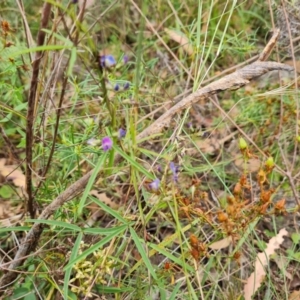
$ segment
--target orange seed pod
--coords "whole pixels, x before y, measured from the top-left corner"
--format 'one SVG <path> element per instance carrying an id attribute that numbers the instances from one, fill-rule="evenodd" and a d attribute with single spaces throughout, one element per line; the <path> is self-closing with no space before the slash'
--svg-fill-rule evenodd
<path id="1" fill-rule="evenodd" d="M 190 244 L 192 248 L 198 249 L 199 243 L 198 238 L 193 234 L 191 234 L 190 237 Z"/>
<path id="2" fill-rule="evenodd" d="M 219 212 L 218 214 L 218 218 L 219 222 L 222 222 L 220 223 L 225 222 L 229 219 L 228 218 L 227 214 L 223 213 L 224 212 Z"/>

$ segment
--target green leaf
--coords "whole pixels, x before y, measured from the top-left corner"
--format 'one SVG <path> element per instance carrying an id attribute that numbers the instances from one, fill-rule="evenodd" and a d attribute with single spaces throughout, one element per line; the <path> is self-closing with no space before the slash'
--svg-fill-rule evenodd
<path id="1" fill-rule="evenodd" d="M 117 230 L 118 232 L 118 227 L 115 227 L 111 228 L 86 228 L 82 229 L 83 233 L 86 234 L 91 234 L 106 235 L 115 234 Z"/>
<path id="2" fill-rule="evenodd" d="M 67 76 L 71 76 L 73 71 L 73 68 L 75 64 L 77 56 L 77 48 L 75 47 L 73 47 L 71 51 L 71 54 L 69 63 L 67 72 Z"/>
<path id="3" fill-rule="evenodd" d="M 10 198 L 13 194 L 14 192 L 10 186 L 8 185 L 3 185 L 0 189 L 0 195 L 1 197 L 6 199 Z"/>
<path id="4" fill-rule="evenodd" d="M 265 231 L 264 229 L 264 232 L 268 238 L 271 238 L 277 235 L 272 231 L 270 231 L 266 229 Z"/>
<path id="5" fill-rule="evenodd" d="M 132 166 L 145 175 L 147 178 L 155 180 L 155 176 L 149 172 L 142 166 L 139 164 L 131 157 L 118 147 L 119 146 L 113 145 L 113 148 L 125 159 L 129 162 L 131 166 Z"/>
<path id="6" fill-rule="evenodd" d="M 159 253 L 163 254 L 166 257 L 171 261 L 181 266 L 191 273 L 194 273 L 194 268 L 188 265 L 181 259 L 175 256 L 169 252 L 164 248 L 162 248 L 155 244 L 149 243 L 149 246 L 153 249 Z"/>
<path id="7" fill-rule="evenodd" d="M 300 262 L 300 252 L 296 252 L 295 254 L 294 252 L 293 258 L 299 262 Z"/>
<path id="8" fill-rule="evenodd" d="M 256 218 L 253 222 L 250 223 L 242 237 L 239 240 L 236 246 L 231 255 L 233 256 L 243 245 L 249 239 L 249 235 L 253 232 L 255 231 L 256 224 L 258 223 L 259 219 L 260 218 Z"/>
<path id="9" fill-rule="evenodd" d="M 15 231 L 13 232 L 23 231 L 27 231 L 31 229 L 31 227 L 27 226 L 20 226 L 18 227 L 6 227 L 0 228 L 0 233 L 5 232 L 10 232 Z"/>
<path id="10" fill-rule="evenodd" d="M 0 108 L 4 111 L 9 112 L 9 116 L 10 115 L 12 116 L 13 114 L 25 120 L 26 120 L 26 116 L 11 108 L 2 103 L 1 105 L 0 103 Z M 0 122 L 5 122 L 2 120 L 4 119 L 0 120 Z"/>
<path id="11" fill-rule="evenodd" d="M 62 221 L 46 220 L 33 219 L 29 219 L 25 221 L 27 222 L 31 222 L 36 223 L 45 224 L 53 226 L 57 226 L 70 229 L 76 231 L 80 232 L 83 230 L 80 227 L 74 224 L 67 223 Z"/>
<path id="12" fill-rule="evenodd" d="M 58 7 L 56 8 L 60 8 L 64 13 L 66 8 L 66 7 L 59 3 L 56 2 L 58 1 L 50 0 L 45 1 L 48 3 L 51 3 L 52 5 Z"/>
<path id="13" fill-rule="evenodd" d="M 26 144 L 26 139 L 25 138 L 21 138 L 19 144 L 18 143 L 17 148 L 25 148 Z"/>
<path id="14" fill-rule="evenodd" d="M 174 300 L 179 298 L 176 298 L 178 292 L 182 284 L 181 282 L 178 282 L 175 287 L 173 287 L 172 293 L 169 298 L 169 300 Z"/>
<path id="15" fill-rule="evenodd" d="M 19 287 L 15 289 L 13 295 L 15 298 L 19 298 L 23 297 L 30 292 L 30 290 L 24 287 Z"/>
<path id="16" fill-rule="evenodd" d="M 84 206 L 89 193 L 92 188 L 92 187 L 101 168 L 105 161 L 107 156 L 107 152 L 104 152 L 103 155 L 100 156 L 92 174 L 85 189 L 80 201 L 77 212 L 78 215 L 81 215 Z"/>
<path id="17" fill-rule="evenodd" d="M 300 262 L 300 252 L 295 252 L 291 249 L 287 249 L 286 252 L 289 258 L 293 258 L 292 259 L 297 261 Z"/>
<path id="18" fill-rule="evenodd" d="M 146 253 L 140 240 L 140 239 L 135 231 L 132 227 L 130 227 L 130 231 L 133 241 L 134 241 L 137 248 L 148 270 L 152 276 L 157 282 L 158 280 L 158 278 L 154 269 L 148 257 L 147 253 Z"/>
<path id="19" fill-rule="evenodd" d="M 118 293 L 131 292 L 135 289 L 134 288 L 130 288 L 124 287 L 120 288 L 116 287 L 100 286 L 102 287 L 97 287 L 97 290 L 101 293 Z"/>
<path id="20" fill-rule="evenodd" d="M 12 117 L 12 113 L 8 113 L 5 117 L 0 120 L 0 123 L 4 123 L 10 121 Z"/>
<path id="21" fill-rule="evenodd" d="M 291 234 L 291 238 L 294 244 L 299 244 L 300 240 L 300 234 L 295 232 Z"/>
<path id="22" fill-rule="evenodd" d="M 68 299 L 69 289 L 69 282 L 72 270 L 72 269 L 73 264 L 69 269 L 66 270 L 64 278 L 64 285 L 63 287 L 64 299 Z M 70 257 L 70 261 L 76 260 L 75 259 L 78 253 L 81 241 L 82 241 L 83 234 L 81 233 L 79 233 L 73 247 Z"/>
<path id="23" fill-rule="evenodd" d="M 73 47 L 73 45 L 43 45 L 45 46 L 41 46 L 30 48 L 29 48 L 19 51 L 12 53 L 12 57 L 18 56 L 32 52 L 47 51 L 55 51 L 64 49 L 68 49 Z"/>
<path id="24" fill-rule="evenodd" d="M 124 224 L 126 224 L 128 223 L 126 219 L 125 219 L 115 210 L 114 210 L 96 198 L 92 196 L 89 197 L 93 200 L 91 201 L 95 202 L 98 205 L 107 213 L 111 215 L 117 219 Z"/>
<path id="25" fill-rule="evenodd" d="M 14 112 L 19 112 L 23 110 L 27 109 L 28 105 L 27 103 L 22 103 L 18 105 L 14 107 L 13 113 Z M 23 114 L 22 117 L 24 117 Z"/>
<path id="26" fill-rule="evenodd" d="M 48 34 L 53 36 L 57 39 L 63 42 L 67 45 L 70 46 L 74 46 L 73 42 L 68 38 L 65 37 L 57 33 L 52 30 L 49 30 L 45 28 L 41 29 Z"/>
<path id="27" fill-rule="evenodd" d="M 34 291 L 30 291 L 32 292 L 28 292 L 30 293 L 26 295 L 23 299 L 24 300 L 36 300 L 36 297 Z"/>

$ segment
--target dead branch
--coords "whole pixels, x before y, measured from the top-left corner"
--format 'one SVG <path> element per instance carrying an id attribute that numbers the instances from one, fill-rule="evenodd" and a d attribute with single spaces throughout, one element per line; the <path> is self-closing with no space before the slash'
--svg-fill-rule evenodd
<path id="1" fill-rule="evenodd" d="M 27 122 L 26 127 L 26 190 L 28 198 L 27 209 L 33 219 L 35 214 L 34 209 L 32 187 L 32 172 L 33 168 L 32 161 L 32 154 L 33 136 L 34 138 L 33 130 L 34 118 L 36 99 L 36 94 L 37 90 L 39 73 L 40 63 L 43 55 L 43 51 L 37 51 L 32 66 L 32 74 L 28 102 L 27 118 L 26 119 Z M 43 7 L 40 28 L 37 37 L 37 46 L 41 46 L 44 44 L 46 33 L 42 30 L 48 27 L 47 26 L 50 18 L 52 4 L 46 2 Z"/>
<path id="2" fill-rule="evenodd" d="M 168 126 L 173 116 L 178 113 L 203 99 L 205 99 L 219 92 L 227 90 L 235 90 L 240 88 L 246 85 L 253 79 L 273 70 L 284 70 L 291 71 L 294 69 L 287 65 L 275 62 L 265 62 L 257 61 L 220 79 L 193 93 L 188 96 L 179 102 L 167 111 L 154 122 L 147 128 L 137 136 L 137 140 L 140 140 L 144 138 L 161 132 L 164 127 Z"/>

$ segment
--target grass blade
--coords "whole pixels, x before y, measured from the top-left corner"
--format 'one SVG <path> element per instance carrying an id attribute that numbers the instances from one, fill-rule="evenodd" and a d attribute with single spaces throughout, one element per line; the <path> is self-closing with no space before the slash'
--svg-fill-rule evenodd
<path id="1" fill-rule="evenodd" d="M 81 232 L 83 230 L 80 227 L 74 224 L 72 224 L 60 221 L 50 220 L 45 220 L 33 219 L 29 219 L 25 221 L 27 222 L 31 222 L 36 223 L 45 224 L 53 226 L 57 226 L 65 228 L 70 229 L 77 232 Z"/>
<path id="2" fill-rule="evenodd" d="M 71 268 L 77 262 L 86 258 L 86 257 L 94 252 L 103 246 L 115 237 L 124 232 L 128 227 L 127 225 L 122 225 L 118 227 L 117 227 L 115 232 L 113 234 L 109 235 L 102 239 L 97 243 L 95 244 L 85 251 L 80 255 L 72 260 L 69 261 L 69 262 L 64 268 L 65 271 Z"/>
<path id="3" fill-rule="evenodd" d="M 81 215 L 82 213 L 83 208 L 85 204 L 85 202 L 92 187 L 101 168 L 105 161 L 107 157 L 107 152 L 106 152 L 102 155 L 100 156 L 98 161 L 95 167 L 92 175 L 89 180 L 85 190 L 79 204 L 77 212 L 78 212 L 78 215 Z"/>
<path id="4" fill-rule="evenodd" d="M 64 299 L 68 299 L 68 294 L 69 288 L 68 288 L 72 270 L 72 266 L 66 270 L 64 278 L 64 285 L 63 287 Z M 73 247 L 70 258 L 71 261 L 75 260 L 76 257 L 78 252 L 83 235 L 82 233 L 79 233 Z"/>

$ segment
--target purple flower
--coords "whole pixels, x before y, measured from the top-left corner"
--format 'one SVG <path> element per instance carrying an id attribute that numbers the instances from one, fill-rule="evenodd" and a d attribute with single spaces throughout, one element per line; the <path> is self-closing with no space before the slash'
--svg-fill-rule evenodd
<path id="1" fill-rule="evenodd" d="M 104 68 L 108 68 L 112 67 L 116 65 L 116 61 L 114 57 L 111 55 L 101 55 L 100 58 L 100 66 Z"/>
<path id="2" fill-rule="evenodd" d="M 129 89 L 130 85 L 130 83 L 128 82 L 126 82 L 123 87 L 124 91 L 125 90 Z"/>
<path id="3" fill-rule="evenodd" d="M 122 128 L 120 128 L 119 131 L 119 139 L 123 138 L 124 136 L 125 138 L 126 133 L 126 132 L 127 131 Z"/>
<path id="4" fill-rule="evenodd" d="M 111 139 L 109 138 L 111 137 L 106 136 L 108 137 L 104 137 L 102 140 L 102 147 L 104 151 L 107 151 L 111 149 L 113 145 L 113 143 Z"/>
<path id="5" fill-rule="evenodd" d="M 175 162 L 170 162 L 170 168 L 173 174 L 173 178 L 174 182 L 178 182 L 178 178 L 179 166 L 177 166 L 173 163 Z"/>
<path id="6" fill-rule="evenodd" d="M 160 181 L 157 177 L 154 181 L 149 184 L 149 187 L 153 190 L 157 191 L 159 189 L 160 183 Z"/>
<path id="7" fill-rule="evenodd" d="M 192 129 L 193 127 L 193 126 L 192 122 L 189 122 L 186 124 L 187 128 Z"/>
<path id="8" fill-rule="evenodd" d="M 161 165 L 157 165 L 157 171 L 160 173 L 164 172 L 163 171 Z"/>
<path id="9" fill-rule="evenodd" d="M 116 91 L 119 91 L 120 87 L 117 83 L 114 87 L 115 92 Z"/>
<path id="10" fill-rule="evenodd" d="M 124 64 L 127 64 L 129 60 L 129 58 L 126 54 L 125 56 L 124 54 L 123 59 Z"/>

